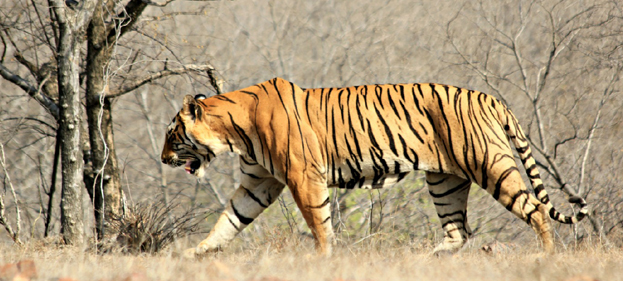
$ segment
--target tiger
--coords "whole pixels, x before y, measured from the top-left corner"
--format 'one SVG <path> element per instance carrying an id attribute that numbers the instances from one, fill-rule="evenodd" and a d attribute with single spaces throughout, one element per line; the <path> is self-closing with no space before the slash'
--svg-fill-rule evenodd
<path id="1" fill-rule="evenodd" d="M 208 236 L 194 248 L 188 249 L 185 255 L 201 256 L 209 252 L 219 251 L 273 203 L 287 186 L 312 233 L 318 253 L 330 255 L 335 241 L 331 220 L 329 188 L 352 188 L 374 189 L 394 185 L 415 169 L 424 171 L 427 185 L 444 233 L 443 240 L 433 249 L 433 253 L 454 253 L 461 249 L 472 233 L 467 220 L 467 203 L 469 191 L 473 183 L 477 184 L 508 210 L 532 227 L 545 251 L 552 252 L 554 247 L 550 218 L 564 224 L 577 223 L 586 216 L 588 209 L 586 201 L 577 195 L 571 195 L 568 201 L 581 207 L 575 216 L 566 216 L 556 211 L 545 190 L 528 141 L 515 116 L 504 103 L 485 93 L 442 84 L 428 83 L 369 85 L 338 88 L 316 88 L 304 89 L 284 79 L 275 78 L 243 89 L 207 98 L 203 95 L 184 97 L 182 108 L 168 125 L 161 157 L 162 162 L 173 167 L 183 166 L 188 174 L 203 177 L 210 161 L 221 153 L 232 152 L 239 155 L 241 177 L 240 182 Z M 509 143 L 514 145 L 535 193 L 527 190 Z"/>

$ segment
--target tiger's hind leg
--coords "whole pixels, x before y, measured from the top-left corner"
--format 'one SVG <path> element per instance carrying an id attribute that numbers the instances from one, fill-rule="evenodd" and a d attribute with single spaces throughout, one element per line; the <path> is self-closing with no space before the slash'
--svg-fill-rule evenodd
<path id="1" fill-rule="evenodd" d="M 470 180 L 461 178 L 455 175 L 426 172 L 426 178 L 427 184 L 444 231 L 444 241 L 433 250 L 436 255 L 445 252 L 452 253 L 458 251 L 465 243 L 472 233 L 467 221 L 467 203 L 469 191 L 472 183 Z"/>
<path id="2" fill-rule="evenodd" d="M 521 219 L 533 228 L 542 244 L 545 251 L 550 252 L 554 250 L 552 233 L 549 216 L 545 209 L 545 205 L 540 202 L 531 192 L 527 190 L 524 182 L 513 158 L 512 155 L 505 157 L 498 157 L 492 161 L 496 164 L 486 173 L 488 178 L 486 184 L 478 183 L 509 211 Z"/>

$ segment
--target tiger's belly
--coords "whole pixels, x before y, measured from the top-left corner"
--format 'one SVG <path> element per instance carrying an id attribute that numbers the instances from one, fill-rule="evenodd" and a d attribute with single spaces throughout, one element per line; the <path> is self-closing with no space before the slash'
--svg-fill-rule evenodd
<path id="1" fill-rule="evenodd" d="M 403 159 L 391 159 L 365 160 L 361 162 L 350 161 L 350 158 L 341 163 L 329 166 L 327 170 L 329 171 L 327 183 L 328 187 L 335 188 L 344 188 L 351 189 L 355 188 L 370 189 L 374 189 L 392 186 L 404 178 L 410 172 L 419 168 L 412 163 Z"/>

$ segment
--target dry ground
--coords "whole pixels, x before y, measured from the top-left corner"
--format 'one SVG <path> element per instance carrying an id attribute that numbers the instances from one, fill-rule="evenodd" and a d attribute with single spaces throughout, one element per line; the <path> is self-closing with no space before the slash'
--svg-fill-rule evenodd
<path id="1" fill-rule="evenodd" d="M 0 264 L 13 263 L 22 260 L 34 260 L 39 276 L 34 280 L 58 280 L 61 276 L 77 280 L 272 280 L 424 280 L 621 280 L 623 276 L 623 251 L 619 249 L 606 250 L 600 247 L 581 246 L 576 249 L 558 249 L 557 253 L 551 255 L 531 251 L 528 246 L 520 246 L 509 251 L 492 255 L 483 252 L 476 247 L 470 247 L 453 256 L 433 257 L 429 246 L 407 245 L 403 244 L 385 245 L 371 240 L 356 244 L 338 246 L 331 258 L 323 258 L 309 253 L 312 249 L 309 241 L 274 241 L 256 245 L 238 243 L 226 251 L 202 260 L 185 260 L 175 257 L 172 250 L 156 255 L 95 254 L 88 250 L 84 251 L 32 243 L 22 248 L 8 245 L 0 245 Z M 132 274 L 143 277 L 139 279 L 128 279 Z"/>

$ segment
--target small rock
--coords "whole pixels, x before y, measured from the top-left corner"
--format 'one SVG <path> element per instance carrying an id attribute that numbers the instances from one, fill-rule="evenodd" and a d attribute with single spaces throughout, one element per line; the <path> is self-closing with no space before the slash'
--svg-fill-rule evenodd
<path id="1" fill-rule="evenodd" d="M 501 243 L 497 241 L 496 241 L 489 243 L 482 246 L 481 249 L 484 252 L 490 254 L 507 254 L 513 252 L 517 249 L 517 245 L 512 243 Z"/>
<path id="2" fill-rule="evenodd" d="M 36 268 L 34 261 L 30 260 L 25 260 L 12 264 L 7 264 L 0 266 L 0 280 L 25 281 L 27 281 L 33 278 L 37 278 L 38 276 Z"/>
<path id="3" fill-rule="evenodd" d="M 565 281 L 599 281 L 598 279 L 585 275 L 579 275 L 577 276 L 572 277 L 562 280 Z"/>

